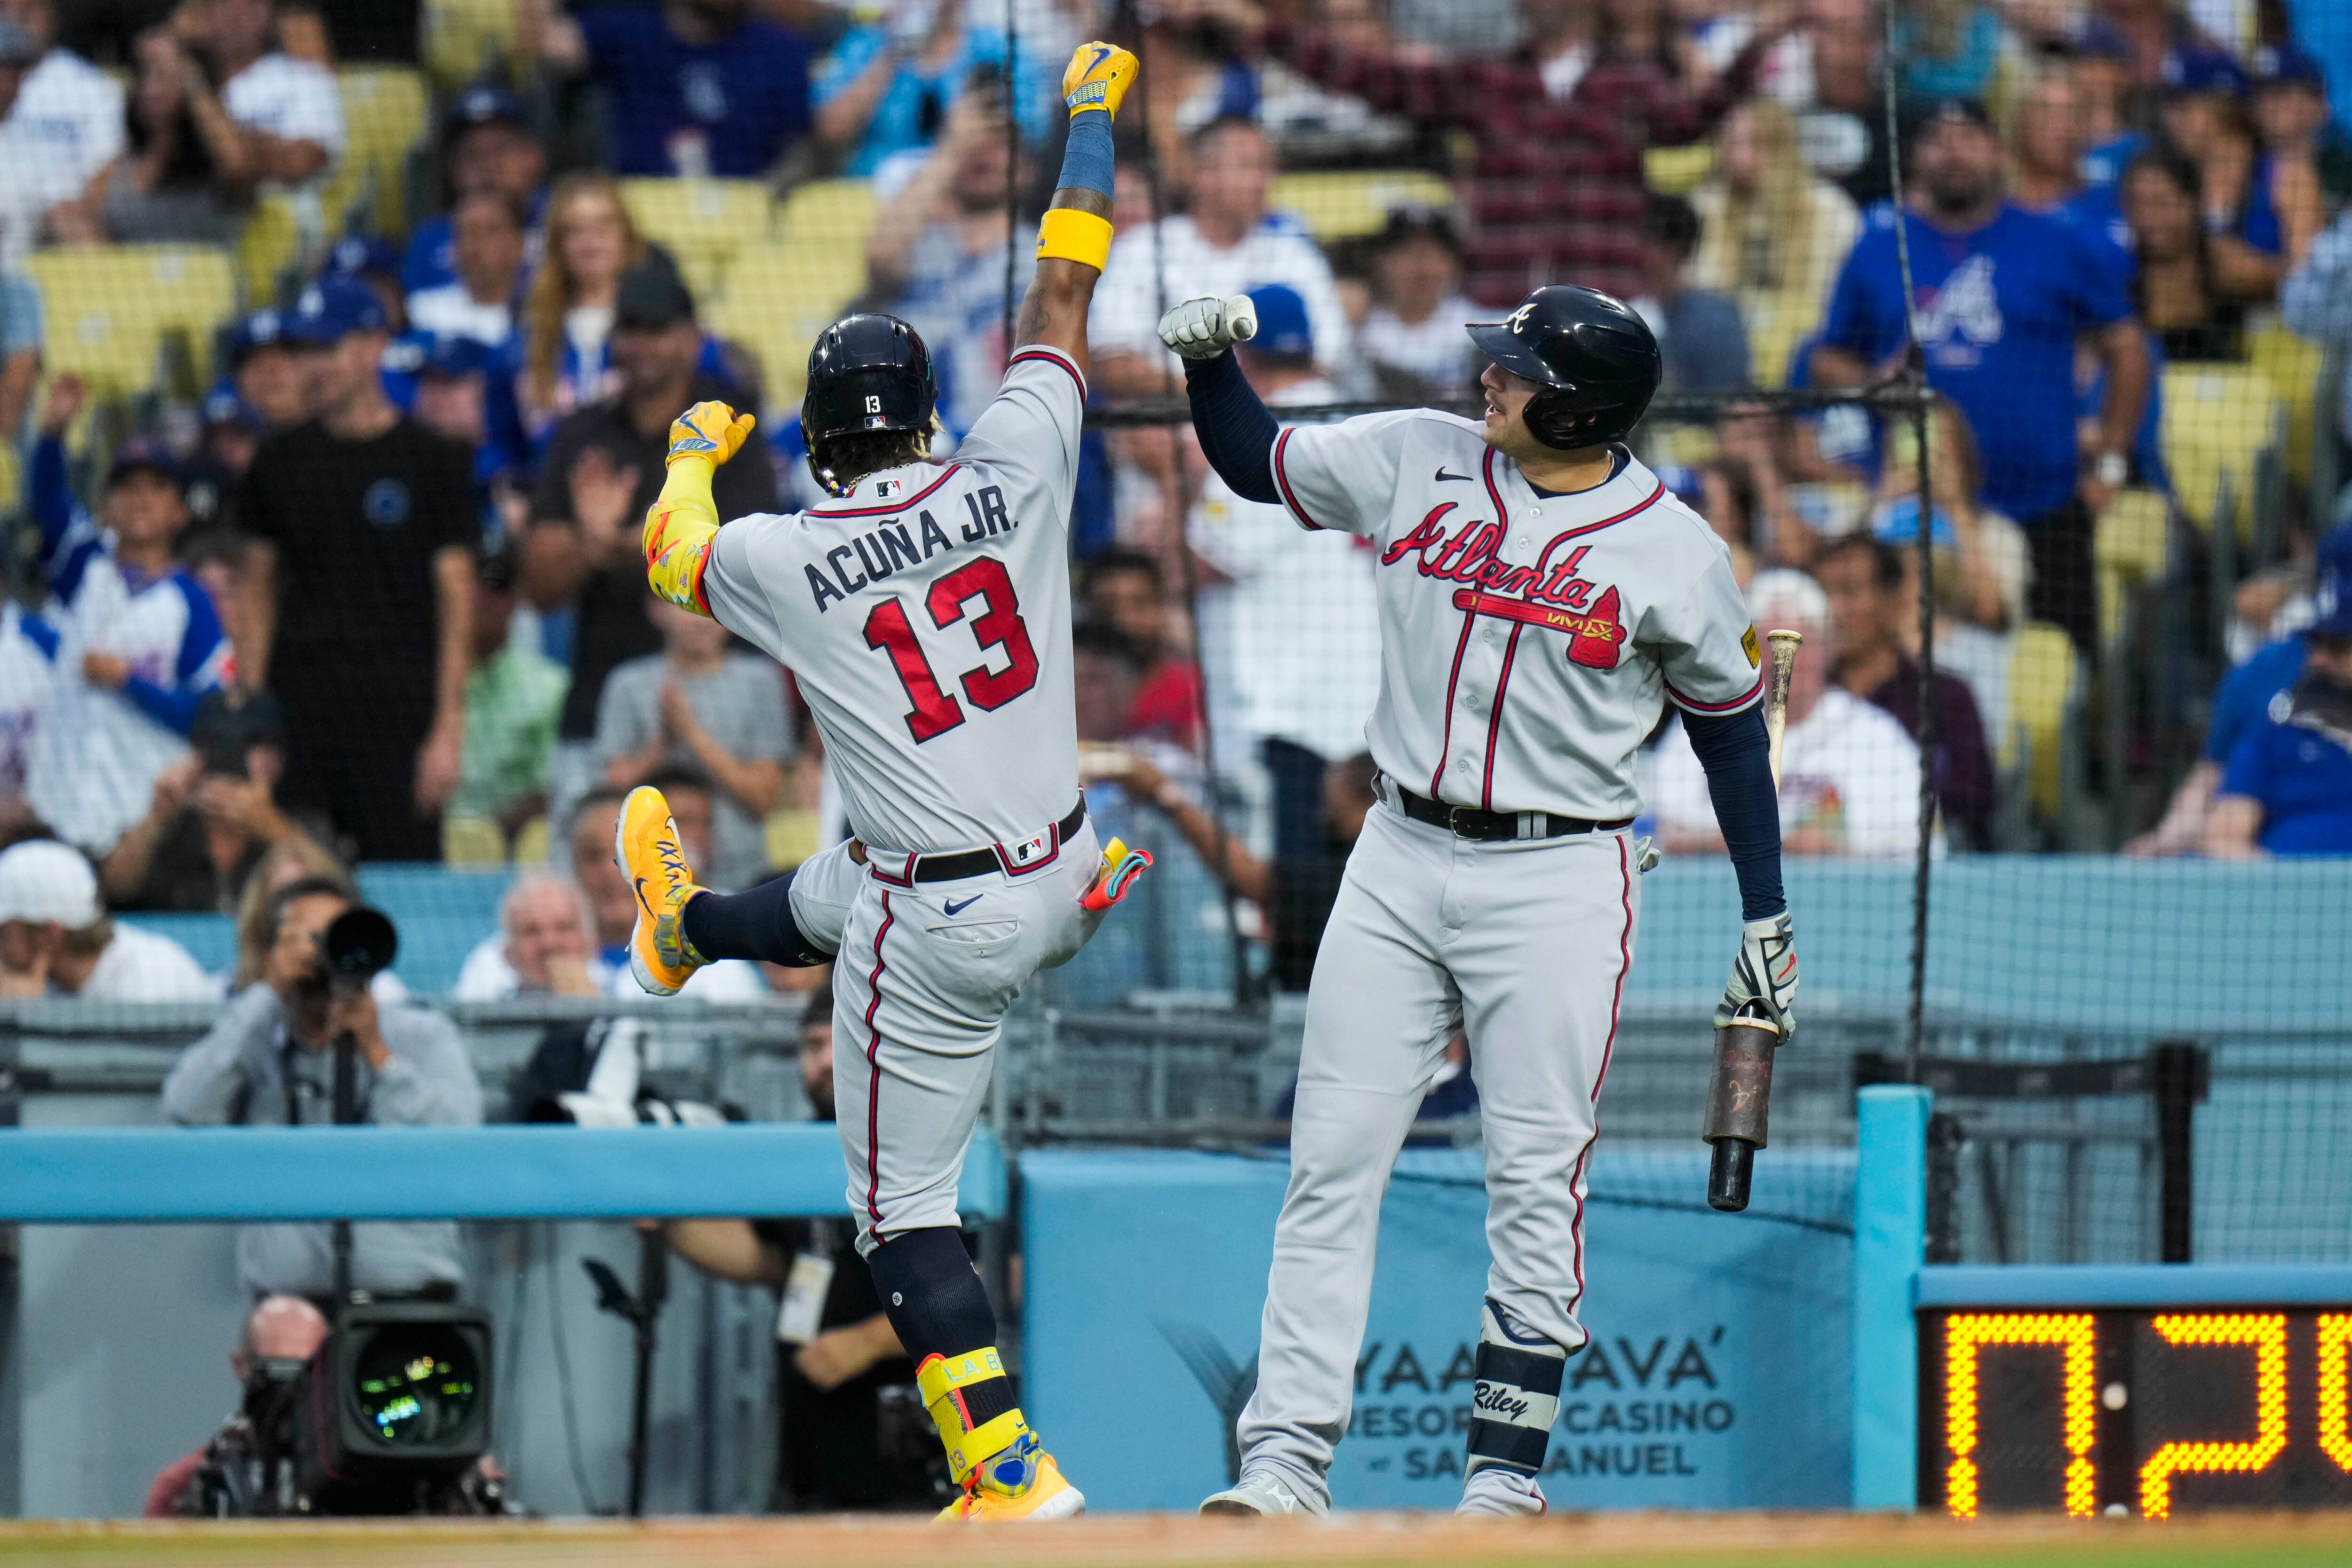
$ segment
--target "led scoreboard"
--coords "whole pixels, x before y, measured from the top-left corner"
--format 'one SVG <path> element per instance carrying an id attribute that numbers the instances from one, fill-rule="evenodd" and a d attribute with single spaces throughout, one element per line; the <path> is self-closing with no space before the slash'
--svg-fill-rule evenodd
<path id="1" fill-rule="evenodd" d="M 2056 1510 L 2075 1515 L 2127 1514 L 2156 1518 L 2208 1509 L 2352 1507 L 2352 1303 L 2095 1306 L 2077 1309 L 2048 1300 L 2000 1306 L 1935 1305 L 1919 1309 L 1919 1504 L 1962 1519 L 1997 1510 Z"/>

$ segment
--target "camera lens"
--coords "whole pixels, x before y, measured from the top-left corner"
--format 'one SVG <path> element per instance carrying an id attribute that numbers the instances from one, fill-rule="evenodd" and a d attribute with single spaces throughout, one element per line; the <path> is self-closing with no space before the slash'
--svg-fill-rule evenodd
<path id="1" fill-rule="evenodd" d="M 357 1359 L 354 1370 L 360 1412 L 382 1440 L 394 1445 L 419 1447 L 445 1442 L 459 1435 L 478 1407 L 478 1370 L 474 1354 L 465 1337 L 446 1324 L 414 1324 L 378 1328 Z"/>

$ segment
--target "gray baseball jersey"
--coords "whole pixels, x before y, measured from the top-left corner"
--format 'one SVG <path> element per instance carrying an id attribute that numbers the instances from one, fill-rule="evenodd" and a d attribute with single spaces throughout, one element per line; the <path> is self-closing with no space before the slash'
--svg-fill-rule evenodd
<path id="1" fill-rule="evenodd" d="M 1057 351 L 1032 345 L 1015 354 L 1001 389 L 947 467 L 910 466 L 866 476 L 850 495 L 799 514 L 745 516 L 719 530 L 702 583 L 713 616 L 793 669 L 823 735 L 854 832 L 869 846 L 920 854 L 996 845 L 1042 859 L 1058 847 L 1030 841 L 1068 814 L 1077 794 L 1066 525 L 1076 479 L 1085 387 L 1077 366 Z"/>
<path id="2" fill-rule="evenodd" d="M 1760 650 L 1723 542 L 1647 468 L 1620 450 L 1618 469 L 1605 484 L 1570 496 L 1539 495 L 1467 418 L 1418 409 L 1283 431 L 1272 464 L 1284 505 L 1302 526 L 1360 534 L 1375 546 L 1383 643 L 1381 691 L 1367 732 L 1378 766 L 1403 787 L 1450 805 L 1613 820 L 1638 814 L 1633 758 L 1669 700 L 1696 713 L 1731 713 L 1761 699 Z"/>

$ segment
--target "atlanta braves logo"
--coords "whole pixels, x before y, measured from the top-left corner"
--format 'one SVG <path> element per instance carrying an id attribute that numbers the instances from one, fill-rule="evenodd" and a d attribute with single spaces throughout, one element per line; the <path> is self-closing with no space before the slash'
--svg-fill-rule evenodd
<path id="1" fill-rule="evenodd" d="M 1522 334 L 1526 324 L 1535 310 L 1535 304 L 1532 299 L 1509 314 L 1505 320 L 1516 336 Z"/>

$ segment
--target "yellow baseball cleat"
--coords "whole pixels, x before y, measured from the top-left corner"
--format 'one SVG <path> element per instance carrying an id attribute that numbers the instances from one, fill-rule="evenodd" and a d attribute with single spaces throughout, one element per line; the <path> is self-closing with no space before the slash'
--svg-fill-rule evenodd
<path id="1" fill-rule="evenodd" d="M 630 880 L 638 906 L 630 942 L 630 972 L 646 992 L 657 995 L 674 995 L 705 962 L 686 939 L 680 918 L 688 900 L 706 890 L 693 881 L 667 800 L 656 788 L 642 786 L 631 791 L 624 802 L 615 828 L 614 858 L 623 874 Z"/>
<path id="2" fill-rule="evenodd" d="M 936 1517 L 940 1521 L 976 1523 L 1059 1520 L 1084 1513 L 1084 1495 L 1064 1478 L 1034 1433 L 1024 1430 L 1014 1445 L 974 1469 L 965 1481 L 963 1493 Z"/>
<path id="3" fill-rule="evenodd" d="M 1072 114 L 1100 108 L 1115 117 L 1125 92 L 1138 75 L 1139 62 L 1135 55 L 1122 47 L 1099 41 L 1081 45 L 1074 53 L 1061 83 L 1066 103 Z"/>

